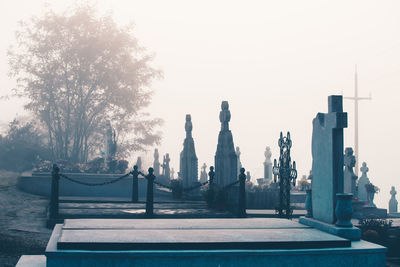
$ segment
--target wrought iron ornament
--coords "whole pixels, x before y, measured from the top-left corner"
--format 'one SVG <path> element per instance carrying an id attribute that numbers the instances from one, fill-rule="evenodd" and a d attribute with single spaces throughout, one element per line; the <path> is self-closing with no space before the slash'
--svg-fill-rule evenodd
<path id="1" fill-rule="evenodd" d="M 291 184 L 295 186 L 297 175 L 296 165 L 295 161 L 291 162 L 290 151 L 292 144 L 290 137 L 290 133 L 288 132 L 286 137 L 284 137 L 281 131 L 280 136 L 278 143 L 279 148 L 280 146 L 280 151 L 279 164 L 275 158 L 274 161 L 273 171 L 274 177 L 274 182 L 276 183 L 278 178 L 279 182 L 280 194 L 279 201 L 279 206 L 277 210 L 280 217 L 290 218 L 293 211 L 290 205 L 290 196 Z"/>

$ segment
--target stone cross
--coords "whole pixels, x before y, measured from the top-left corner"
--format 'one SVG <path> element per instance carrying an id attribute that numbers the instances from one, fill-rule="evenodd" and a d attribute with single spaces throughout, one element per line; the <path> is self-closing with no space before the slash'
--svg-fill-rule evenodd
<path id="1" fill-rule="evenodd" d="M 362 172 L 362 176 L 359 178 L 358 183 L 358 196 L 359 200 L 364 201 L 364 202 L 368 201 L 368 194 L 365 185 L 370 183 L 370 181 L 367 175 L 367 173 L 369 170 L 366 163 L 364 161 L 360 170 Z"/>
<path id="2" fill-rule="evenodd" d="M 183 144 L 183 149 L 180 155 L 180 169 L 179 174 L 181 179 L 183 183 L 183 187 L 186 188 L 193 186 L 194 183 L 198 182 L 198 161 L 195 150 L 194 140 L 192 136 L 192 131 L 193 127 L 190 114 L 187 114 L 185 124 L 186 137 Z"/>
<path id="3" fill-rule="evenodd" d="M 356 158 L 353 154 L 354 150 L 350 147 L 345 148 L 344 163 L 344 167 L 345 165 L 344 174 L 344 192 L 347 193 L 352 193 L 355 198 L 356 195 L 356 181 L 358 177 L 354 174 L 353 168 L 354 168 L 356 162 Z"/>
<path id="4" fill-rule="evenodd" d="M 343 153 L 344 149 L 343 134 L 343 128 L 347 128 L 347 113 L 343 112 L 342 96 L 338 95 L 333 95 L 328 97 L 328 113 L 318 113 L 316 117 L 313 121 L 312 146 L 312 155 L 313 159 L 312 168 L 313 177 L 312 184 L 312 199 L 313 215 L 315 219 L 331 224 L 335 223 L 336 219 L 335 215 L 336 197 L 336 193 L 343 193 L 344 188 L 343 179 Z"/>
<path id="5" fill-rule="evenodd" d="M 237 181 L 238 173 L 238 161 L 234 146 L 232 133 L 229 129 L 229 123 L 231 116 L 229 109 L 229 105 L 227 101 L 222 101 L 220 114 L 219 118 L 221 123 L 221 131 L 219 132 L 218 139 L 217 150 L 215 156 L 215 183 L 219 186 L 223 187 L 233 182 Z"/>
<path id="6" fill-rule="evenodd" d="M 264 179 L 268 179 L 268 180 L 272 179 L 272 164 L 271 157 L 272 155 L 271 150 L 269 146 L 267 146 L 265 151 L 264 153 L 265 157 L 264 166 Z"/>
<path id="7" fill-rule="evenodd" d="M 397 202 L 396 197 L 397 191 L 396 191 L 394 186 L 392 186 L 390 193 L 391 194 L 391 198 L 389 202 L 389 214 L 398 213 L 398 200 Z"/>
<path id="8" fill-rule="evenodd" d="M 154 152 L 154 157 L 153 168 L 154 174 L 157 178 L 160 174 L 160 170 L 159 153 L 157 147 Z"/>

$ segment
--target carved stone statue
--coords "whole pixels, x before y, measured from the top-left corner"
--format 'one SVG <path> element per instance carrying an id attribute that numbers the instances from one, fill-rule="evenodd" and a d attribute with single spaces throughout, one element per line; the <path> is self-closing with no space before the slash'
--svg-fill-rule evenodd
<path id="1" fill-rule="evenodd" d="M 236 152 L 235 152 L 237 156 L 238 172 L 239 174 L 241 167 L 242 169 L 242 166 L 240 158 L 241 152 L 239 147 L 237 145 L 236 150 Z"/>
<path id="2" fill-rule="evenodd" d="M 139 171 L 143 170 L 142 169 L 142 161 L 140 155 L 137 159 L 136 165 Z"/>
<path id="3" fill-rule="evenodd" d="M 269 146 L 267 146 L 265 151 L 264 153 L 265 157 L 264 166 L 264 179 L 268 179 L 268 180 L 272 179 L 272 164 L 271 157 L 272 155 L 271 150 Z"/>
<path id="4" fill-rule="evenodd" d="M 389 202 L 389 213 L 397 213 L 398 211 L 398 200 L 397 202 L 396 197 L 397 191 L 396 191 L 394 186 L 391 187 L 390 195 L 391 193 L 391 198 Z"/>
<path id="5" fill-rule="evenodd" d="M 207 171 L 206 172 L 207 165 L 204 163 L 201 168 L 200 181 L 202 183 L 206 182 L 208 178 Z"/>
<path id="6" fill-rule="evenodd" d="M 159 153 L 157 147 L 154 152 L 154 160 L 153 164 L 154 174 L 156 177 L 160 176 L 160 170 Z"/>
<path id="7" fill-rule="evenodd" d="M 358 177 L 354 174 L 353 168 L 354 168 L 356 163 L 356 159 L 354 155 L 353 154 L 354 150 L 350 147 L 345 148 L 344 163 L 344 167 L 345 165 L 344 174 L 344 193 L 352 193 L 354 198 L 355 196 L 356 198 L 356 182 Z"/>
<path id="8" fill-rule="evenodd" d="M 108 120 L 106 123 L 105 150 L 105 164 L 108 170 L 110 167 L 110 163 L 115 157 L 116 152 L 117 148 L 116 139 L 116 135 L 115 130 L 112 129 L 111 122 Z"/>
<path id="9" fill-rule="evenodd" d="M 219 118 L 221 123 L 221 131 L 219 132 L 217 150 L 215 156 L 215 184 L 219 186 L 224 186 L 229 184 L 237 180 L 238 174 L 238 164 L 237 155 L 236 155 L 231 131 L 229 129 L 229 123 L 231 116 L 229 109 L 229 105 L 227 101 L 223 101 L 221 105 L 221 110 Z"/>
<path id="10" fill-rule="evenodd" d="M 192 129 L 193 127 L 190 114 L 187 114 L 186 117 L 185 127 L 186 135 L 183 146 L 183 150 L 180 155 L 180 168 L 179 175 L 182 180 L 184 189 L 190 187 L 196 182 L 198 182 L 198 161 L 195 150 L 194 141 L 192 135 Z"/>

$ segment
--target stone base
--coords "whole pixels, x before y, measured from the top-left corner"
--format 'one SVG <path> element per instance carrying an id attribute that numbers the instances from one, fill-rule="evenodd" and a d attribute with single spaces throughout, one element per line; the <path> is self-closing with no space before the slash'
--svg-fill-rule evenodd
<path id="1" fill-rule="evenodd" d="M 354 227 L 339 227 L 333 224 L 329 224 L 312 218 L 300 217 L 299 219 L 299 223 L 309 226 L 313 227 L 322 231 L 338 236 L 354 241 L 360 240 L 361 236 L 361 232 L 359 228 L 352 226 Z"/>
<path id="2" fill-rule="evenodd" d="M 396 212 L 398 213 L 390 213 L 388 214 L 388 218 L 400 218 L 400 213 Z"/>
<path id="3" fill-rule="evenodd" d="M 346 266 L 385 266 L 385 259 L 386 248 L 364 241 L 350 241 L 289 220 L 281 219 L 268 219 L 253 218 L 249 219 L 208 219 L 186 220 L 170 219 L 148 220 L 88 220 L 66 220 L 64 225 L 56 225 L 46 249 L 46 266 L 189 266 L 277 266 L 325 266 L 329 267 Z"/>
<path id="4" fill-rule="evenodd" d="M 385 209 L 375 208 L 377 207 L 371 206 L 364 206 L 362 209 L 363 218 L 387 218 L 387 210 Z"/>

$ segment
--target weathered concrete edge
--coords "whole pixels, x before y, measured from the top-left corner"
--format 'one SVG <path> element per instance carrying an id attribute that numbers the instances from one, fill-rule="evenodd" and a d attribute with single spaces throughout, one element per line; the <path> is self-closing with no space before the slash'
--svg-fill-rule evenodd
<path id="1" fill-rule="evenodd" d="M 46 257 L 43 255 L 22 255 L 18 261 L 16 265 L 16 267 L 46 267 Z"/>
<path id="2" fill-rule="evenodd" d="M 339 227 L 335 225 L 326 223 L 312 218 L 300 217 L 298 222 L 304 225 L 310 226 L 322 231 L 348 239 L 354 241 L 359 241 L 361 237 L 361 232 L 359 228 L 353 226 L 352 228 Z"/>

